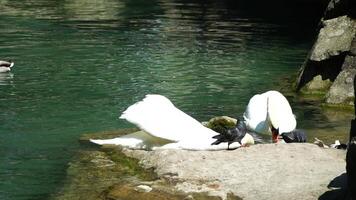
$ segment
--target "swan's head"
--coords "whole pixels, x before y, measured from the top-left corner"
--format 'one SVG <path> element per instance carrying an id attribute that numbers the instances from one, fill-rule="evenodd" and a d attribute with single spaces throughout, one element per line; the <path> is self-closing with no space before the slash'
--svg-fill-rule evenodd
<path id="1" fill-rule="evenodd" d="M 272 141 L 274 143 L 278 143 L 279 139 L 281 139 L 278 127 L 277 129 L 272 126 L 271 127 Z"/>

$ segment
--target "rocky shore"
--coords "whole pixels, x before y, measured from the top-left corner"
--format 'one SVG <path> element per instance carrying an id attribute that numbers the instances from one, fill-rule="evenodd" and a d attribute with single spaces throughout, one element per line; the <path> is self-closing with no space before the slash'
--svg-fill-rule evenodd
<path id="1" fill-rule="evenodd" d="M 320 96 L 328 106 L 348 106 L 352 108 L 354 99 L 353 86 L 353 80 L 356 73 L 356 20 L 355 7 L 354 1 L 344 0 L 331 0 L 320 23 L 319 32 L 315 42 L 305 61 L 300 70 L 296 86 L 297 90 L 304 94 Z"/>
<path id="2" fill-rule="evenodd" d="M 83 152 L 70 164 L 68 181 L 62 192 L 56 196 L 56 200 L 73 199 L 109 199 L 114 200 L 125 199 L 260 199 L 332 199 L 345 195 L 344 188 L 346 183 L 345 176 L 345 151 L 343 150 L 321 148 L 316 145 L 304 143 L 305 144 L 260 144 L 234 150 L 216 151 L 155 150 L 151 151 L 122 149 L 116 146 L 95 147 L 89 151 Z M 336 179 L 338 184 L 333 184 Z"/>

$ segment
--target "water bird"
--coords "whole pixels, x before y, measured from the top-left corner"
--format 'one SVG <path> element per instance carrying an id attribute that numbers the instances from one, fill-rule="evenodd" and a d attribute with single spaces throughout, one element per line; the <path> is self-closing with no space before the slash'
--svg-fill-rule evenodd
<path id="1" fill-rule="evenodd" d="M 176 149 L 199 150 L 219 150 L 231 148 L 237 148 L 243 145 L 248 145 L 254 143 L 252 136 L 246 133 L 244 137 L 240 136 L 237 142 L 222 142 L 212 145 L 217 139 L 213 137 L 220 134 L 204 126 L 198 121 L 174 106 L 174 104 L 167 98 L 161 95 L 153 94 L 149 94 L 142 100 L 130 106 L 124 111 L 120 117 L 134 124 L 149 134 L 156 137 L 165 139 L 170 141 L 169 143 L 159 147 L 155 147 L 154 149 Z M 91 139 L 90 141 L 99 145 L 108 144 L 122 145 L 131 148 L 140 148 L 144 141 L 140 137 L 132 138 L 127 136 L 106 140 L 97 140 Z"/>
<path id="2" fill-rule="evenodd" d="M 335 140 L 334 144 L 331 144 L 330 147 L 332 148 L 341 149 L 345 149 L 343 150 L 347 149 L 347 147 L 348 145 L 344 143 L 340 143 L 340 141 L 339 140 Z"/>
<path id="3" fill-rule="evenodd" d="M 296 125 L 297 125 L 295 116 L 292 111 L 292 109 L 287 99 L 280 92 L 276 91 L 268 91 L 261 94 L 256 94 L 250 99 L 246 109 L 243 116 L 247 129 L 254 132 L 262 134 L 268 134 L 272 136 L 272 142 L 276 143 L 277 142 L 284 137 L 289 142 L 305 142 L 306 138 L 304 131 L 295 131 Z"/>
<path id="4" fill-rule="evenodd" d="M 14 66 L 14 62 L 10 61 L 4 61 L 0 60 L 0 73 L 8 72 L 12 70 L 10 69 Z"/>
<path id="5" fill-rule="evenodd" d="M 281 134 L 283 140 L 287 143 L 302 143 L 306 142 L 307 138 L 304 130 L 298 129 L 296 129 L 290 132 L 286 132 Z"/>
<path id="6" fill-rule="evenodd" d="M 213 137 L 213 138 L 217 140 L 211 144 L 213 145 L 217 145 L 221 143 L 226 142 L 228 143 L 228 149 L 230 149 L 229 146 L 234 142 L 238 142 L 242 145 L 240 146 L 244 146 L 247 143 L 243 140 L 250 140 L 252 136 L 251 136 L 247 133 L 247 129 L 245 124 L 242 120 L 238 120 L 236 126 L 233 128 L 227 129 L 223 131 L 220 132 L 220 134 Z"/>

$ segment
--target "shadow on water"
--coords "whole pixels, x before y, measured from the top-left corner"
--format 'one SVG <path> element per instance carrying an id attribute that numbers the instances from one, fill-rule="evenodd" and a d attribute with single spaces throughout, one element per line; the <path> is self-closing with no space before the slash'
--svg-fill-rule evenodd
<path id="1" fill-rule="evenodd" d="M 348 174 L 344 173 L 339 176 L 334 178 L 327 186 L 330 190 L 321 195 L 318 199 L 319 200 L 345 200 L 350 199 L 349 196 L 347 182 L 347 175 Z"/>

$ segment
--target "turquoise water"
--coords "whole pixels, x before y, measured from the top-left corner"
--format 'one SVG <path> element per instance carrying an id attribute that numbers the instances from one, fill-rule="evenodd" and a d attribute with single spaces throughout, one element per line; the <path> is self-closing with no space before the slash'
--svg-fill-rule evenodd
<path id="1" fill-rule="evenodd" d="M 0 200 L 47 199 L 60 188 L 65 175 L 66 165 L 75 151 L 81 148 L 77 141 L 80 135 L 84 133 L 130 127 L 130 125 L 118 119 L 119 114 L 128 106 L 144 97 L 147 93 L 159 93 L 167 96 L 180 108 L 201 121 L 220 115 L 240 116 L 251 95 L 273 89 L 278 89 L 284 80 L 297 72 L 312 44 L 316 25 L 322 10 L 319 5 L 290 6 L 284 10 L 279 10 L 272 5 L 265 10 L 243 1 L 233 3 L 226 1 L 159 1 L 75 0 L 71 1 L 25 0 L 14 1 L 0 0 L 0 59 L 13 59 L 16 64 L 11 73 L 0 75 Z M 330 118 L 323 114 L 316 103 L 302 101 L 290 94 L 289 97 L 298 117 L 300 126 L 309 130 L 317 129 L 320 137 L 328 130 L 338 130 L 339 135 L 345 134 L 348 121 Z M 297 16 L 301 8 L 304 17 Z"/>

